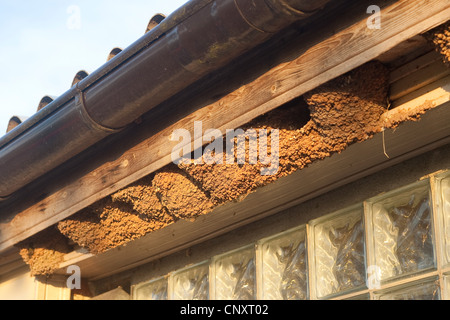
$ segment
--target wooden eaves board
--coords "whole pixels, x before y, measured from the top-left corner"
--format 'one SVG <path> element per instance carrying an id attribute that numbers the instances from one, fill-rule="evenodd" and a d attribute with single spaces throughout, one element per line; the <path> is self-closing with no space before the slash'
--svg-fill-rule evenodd
<path id="1" fill-rule="evenodd" d="M 193 222 L 181 221 L 131 242 L 123 247 L 113 249 L 96 256 L 82 250 L 68 254 L 57 272 L 64 274 L 68 266 L 75 265 L 80 267 L 85 278 L 95 280 L 115 274 L 163 257 L 208 240 L 232 230 L 296 205 L 388 167 L 450 143 L 450 76 L 446 79 L 449 89 L 447 97 L 440 97 L 448 101 L 427 112 L 420 121 L 401 124 L 396 130 L 386 130 L 384 138 L 389 158 L 383 153 L 383 134 L 378 134 L 374 138 L 351 146 L 341 153 L 317 162 L 306 168 L 274 182 L 249 195 L 244 201 L 230 203 L 217 208 L 212 213 L 200 217 Z M 405 108 L 412 107 L 406 103 Z M 395 109 L 390 112 L 399 112 Z"/>
<path id="2" fill-rule="evenodd" d="M 402 42 L 447 21 L 450 16 L 450 2 L 439 0 L 402 0 L 398 1 L 381 1 L 382 29 L 368 29 L 366 8 L 373 3 L 366 1 L 359 1 L 349 8 L 348 16 L 361 18 L 355 23 L 339 17 L 319 26 L 299 40 L 306 51 L 301 51 L 292 60 L 277 66 L 251 82 L 244 85 L 234 92 L 202 108 L 135 145 L 110 161 L 99 165 L 88 172 L 84 172 L 76 179 L 53 190 L 27 208 L 2 208 L 0 212 L 0 253 L 29 237 L 68 217 L 98 200 L 157 170 L 171 162 L 170 154 L 175 143 L 169 143 L 169 139 L 174 129 L 181 128 L 193 130 L 193 121 L 202 120 L 204 127 L 215 128 L 220 130 L 233 129 L 245 124 L 259 115 L 271 110 L 307 92 L 316 87 L 373 59 Z"/>
<path id="3" fill-rule="evenodd" d="M 382 119 L 388 119 L 404 113 L 417 114 L 428 102 L 437 108 L 430 110 L 419 123 L 403 123 L 398 130 L 389 130 L 368 141 L 354 145 L 340 155 L 336 155 L 293 174 L 255 192 L 242 202 L 229 204 L 218 208 L 211 214 L 199 218 L 194 222 L 184 221 L 133 242 L 126 246 L 95 256 L 83 250 L 67 254 L 58 272 L 63 273 L 69 265 L 75 264 L 82 267 L 84 275 L 94 280 L 128 269 L 184 249 L 265 217 L 291 207 L 382 169 L 443 145 L 450 146 L 450 127 L 446 119 L 450 119 L 450 69 L 445 67 L 439 55 L 431 51 L 392 71 L 390 76 L 392 109 L 383 115 Z M 430 66 L 438 71 L 430 73 Z M 418 137 L 416 132 L 427 132 Z"/>

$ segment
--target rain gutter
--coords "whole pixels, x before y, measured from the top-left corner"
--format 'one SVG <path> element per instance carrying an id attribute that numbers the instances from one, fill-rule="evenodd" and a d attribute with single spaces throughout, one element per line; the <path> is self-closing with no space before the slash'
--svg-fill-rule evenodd
<path id="1" fill-rule="evenodd" d="M 23 187 L 110 135 L 119 132 L 143 115 L 174 95 L 208 74 L 223 67 L 246 52 L 255 47 L 298 20 L 308 17 L 324 7 L 329 0 L 312 1 L 308 0 L 191 0 L 157 25 L 129 47 L 121 52 L 96 71 L 74 85 L 65 93 L 54 100 L 0 139 L 0 199 L 5 199 Z"/>

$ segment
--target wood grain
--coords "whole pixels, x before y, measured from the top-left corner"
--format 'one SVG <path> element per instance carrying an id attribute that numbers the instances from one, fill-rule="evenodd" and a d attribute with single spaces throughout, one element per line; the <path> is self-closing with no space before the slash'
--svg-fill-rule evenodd
<path id="1" fill-rule="evenodd" d="M 426 113 L 420 121 L 404 123 L 395 130 L 386 131 L 385 140 L 390 157 L 389 159 L 383 154 L 381 133 L 369 140 L 351 146 L 341 153 L 315 163 L 308 167 L 276 181 L 249 195 L 244 201 L 229 203 L 216 208 L 212 213 L 198 218 L 193 222 L 181 221 L 131 242 L 126 247 L 116 248 L 96 256 L 82 252 L 68 255 L 66 261 L 60 265 L 62 273 L 68 265 L 75 264 L 82 269 L 85 277 L 94 280 L 127 270 L 185 249 L 226 233 L 237 228 L 292 207 L 342 186 L 426 152 L 450 143 L 450 124 L 447 120 L 450 116 L 450 101 Z M 418 136 L 417 132 L 424 133 Z"/>

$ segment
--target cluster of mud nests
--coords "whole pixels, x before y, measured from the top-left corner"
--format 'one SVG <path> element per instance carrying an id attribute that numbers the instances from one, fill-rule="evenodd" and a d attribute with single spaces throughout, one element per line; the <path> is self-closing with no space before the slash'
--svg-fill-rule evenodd
<path id="1" fill-rule="evenodd" d="M 442 55 L 444 63 L 450 68 L 450 21 L 436 28 L 425 34 L 426 38 L 433 43 L 437 51 Z"/>
<path id="2" fill-rule="evenodd" d="M 276 128 L 279 135 L 278 170 L 271 175 L 262 175 L 261 170 L 268 165 L 259 159 L 257 163 L 229 164 L 195 164 L 199 159 L 192 159 L 192 163 L 172 164 L 117 192 L 59 223 L 54 227 L 20 244 L 22 257 L 30 266 L 33 274 L 51 274 L 69 249 L 67 243 L 77 244 L 96 254 L 104 252 L 167 226 L 180 219 L 193 220 L 212 211 L 217 206 L 232 201 L 241 201 L 250 193 L 263 186 L 303 168 L 316 161 L 342 151 L 351 144 L 369 139 L 384 128 L 390 127 L 382 116 L 388 108 L 388 69 L 379 62 L 372 61 L 315 89 L 302 97 L 256 119 L 242 127 L 244 132 L 248 129 L 267 130 L 268 149 L 272 149 L 270 137 Z M 436 31 L 433 40 L 448 61 L 449 53 L 449 30 L 448 25 Z M 391 126 L 413 118 L 399 115 L 400 119 L 390 119 Z M 223 154 L 213 154 L 217 157 L 227 157 Z M 249 137 L 245 136 L 247 150 Z"/>

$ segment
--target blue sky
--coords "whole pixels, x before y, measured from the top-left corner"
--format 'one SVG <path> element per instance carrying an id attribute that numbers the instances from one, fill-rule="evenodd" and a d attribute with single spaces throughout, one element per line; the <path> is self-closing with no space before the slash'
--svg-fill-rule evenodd
<path id="1" fill-rule="evenodd" d="M 158 12 L 168 15 L 188 1 L 186 0 L 82 0 L 78 1 L 52 0 L 33 1 L 29 0 L 0 0 L 0 61 L 1 65 L 0 86 L 0 137 L 6 132 L 7 123 L 13 115 L 30 116 L 36 112 L 39 101 L 44 95 L 59 96 L 69 89 L 76 73 L 82 69 L 90 73 L 97 69 L 105 63 L 109 53 L 115 47 L 125 48 L 144 35 L 149 19 Z"/>

